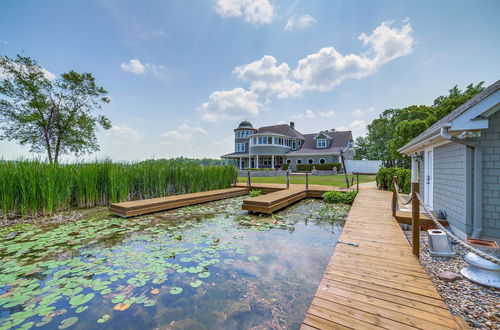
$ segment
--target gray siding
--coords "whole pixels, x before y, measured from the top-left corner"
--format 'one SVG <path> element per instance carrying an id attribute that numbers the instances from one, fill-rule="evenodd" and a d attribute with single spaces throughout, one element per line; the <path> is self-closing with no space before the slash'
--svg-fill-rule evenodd
<path id="1" fill-rule="evenodd" d="M 260 145 L 258 146 L 250 146 L 250 153 L 252 156 L 257 155 L 263 155 L 267 156 L 276 155 L 282 156 L 283 155 L 290 150 L 290 148 L 273 145 Z"/>
<path id="2" fill-rule="evenodd" d="M 323 160 L 324 158 L 326 163 L 330 163 L 339 162 L 339 156 L 328 155 L 322 156 L 316 156 L 318 155 L 312 156 L 286 156 L 285 154 L 285 162 L 286 164 L 286 159 L 288 159 L 292 160 L 292 163 L 290 164 L 292 171 L 296 171 L 296 163 L 297 159 L 301 159 L 302 160 L 302 164 L 308 164 L 308 161 L 310 158 L 314 160 L 314 164 L 319 164 L 319 160 L 323 158 Z"/>
<path id="3" fill-rule="evenodd" d="M 473 141 L 479 143 L 482 147 L 483 168 L 482 187 L 482 198 L 483 236 L 496 237 L 500 237 L 500 110 L 489 118 L 489 129 L 481 131 L 481 137 L 473 139 Z"/>
<path id="4" fill-rule="evenodd" d="M 434 148 L 434 175 L 433 206 L 434 210 L 444 210 L 447 214 L 447 219 L 455 231 L 457 229 L 469 235 L 472 231 L 472 224 L 471 219 L 466 220 L 468 211 L 466 206 L 467 200 L 467 195 L 466 184 L 467 180 L 466 165 L 466 158 L 467 148 L 463 145 L 455 143 L 450 143 Z"/>

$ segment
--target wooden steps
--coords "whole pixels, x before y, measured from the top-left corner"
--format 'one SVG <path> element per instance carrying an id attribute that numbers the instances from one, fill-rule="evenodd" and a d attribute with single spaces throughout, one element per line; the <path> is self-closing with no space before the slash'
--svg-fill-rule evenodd
<path id="1" fill-rule="evenodd" d="M 165 197 L 142 200 L 110 204 L 109 211 L 114 214 L 123 217 L 127 217 L 162 211 L 180 207 L 198 204 L 213 201 L 239 196 L 248 194 L 248 189 L 244 187 L 237 187 L 233 188 L 215 190 L 193 193 L 178 195 L 174 195 Z"/>
<path id="2" fill-rule="evenodd" d="M 338 243 L 335 248 L 303 323 L 302 329 L 383 329 L 463 329 L 465 323 L 454 317 L 444 303 L 429 277 L 416 258 L 412 255 L 412 250 L 397 221 L 392 217 L 390 192 L 378 190 L 374 187 L 362 187 L 350 211 L 339 241 L 357 243 L 357 247 Z"/>
<path id="3" fill-rule="evenodd" d="M 292 188 L 273 192 L 268 194 L 255 197 L 247 199 L 243 201 L 242 209 L 250 211 L 265 213 L 269 214 L 275 211 L 283 208 L 295 202 L 307 197 L 306 191 L 303 189 Z"/>

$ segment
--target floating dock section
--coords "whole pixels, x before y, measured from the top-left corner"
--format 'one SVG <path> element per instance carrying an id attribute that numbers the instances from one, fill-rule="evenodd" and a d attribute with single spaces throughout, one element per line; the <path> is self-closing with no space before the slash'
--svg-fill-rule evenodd
<path id="1" fill-rule="evenodd" d="M 114 214 L 123 217 L 130 217 L 150 213 L 163 211 L 171 209 L 224 199 L 239 196 L 246 195 L 248 192 L 248 188 L 244 187 L 232 187 L 234 188 L 223 189 L 169 196 L 165 197 L 150 199 L 117 203 L 110 204 L 109 211 Z"/>

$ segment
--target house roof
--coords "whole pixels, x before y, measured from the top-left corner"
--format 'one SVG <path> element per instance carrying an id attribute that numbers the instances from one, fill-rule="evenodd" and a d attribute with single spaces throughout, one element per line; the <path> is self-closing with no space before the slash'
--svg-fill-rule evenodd
<path id="1" fill-rule="evenodd" d="M 291 137 L 295 137 L 299 138 L 304 139 L 304 137 L 301 133 L 296 130 L 292 128 L 287 124 L 279 124 L 281 125 L 276 125 L 260 127 L 257 132 L 258 133 L 274 133 L 283 135 Z"/>
<path id="2" fill-rule="evenodd" d="M 327 133 L 323 132 L 323 134 L 328 136 L 332 139 L 328 147 L 320 149 L 316 148 L 316 140 L 313 138 L 318 135 L 317 133 L 309 134 L 304 134 L 305 141 L 300 149 L 293 151 L 288 152 L 286 155 L 289 156 L 297 155 L 318 154 L 327 154 L 338 153 L 348 147 L 349 140 L 352 140 L 352 131 L 338 131 L 334 132 L 329 132 Z"/>
<path id="3" fill-rule="evenodd" d="M 237 129 L 248 128 L 252 128 L 253 130 L 253 125 L 247 120 L 243 120 L 245 121 L 242 121 L 239 125 Z"/>
<path id="4" fill-rule="evenodd" d="M 411 141 L 399 149 L 397 150 L 403 153 L 409 148 L 414 146 L 432 136 L 436 134 L 439 130 L 452 121 L 461 115 L 469 109 L 483 100 L 495 92 L 500 89 L 500 80 L 497 80 L 496 82 L 488 87 L 484 90 L 473 97 L 450 113 L 435 123 Z"/>
<path id="5" fill-rule="evenodd" d="M 248 157 L 248 152 L 234 152 L 232 153 L 231 153 L 220 156 L 222 158 L 239 157 Z"/>

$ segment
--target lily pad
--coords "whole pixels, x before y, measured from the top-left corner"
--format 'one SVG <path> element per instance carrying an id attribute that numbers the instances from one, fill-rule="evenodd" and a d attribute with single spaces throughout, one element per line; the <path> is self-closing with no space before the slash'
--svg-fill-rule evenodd
<path id="1" fill-rule="evenodd" d="M 210 272 L 206 271 L 204 272 L 198 273 L 198 277 L 202 278 L 206 278 L 210 276 Z"/>
<path id="2" fill-rule="evenodd" d="M 120 294 L 118 295 L 114 297 L 113 296 L 112 303 L 116 304 L 117 303 L 123 302 L 126 298 L 127 297 L 123 294 Z"/>
<path id="3" fill-rule="evenodd" d="M 68 318 L 63 320 L 58 327 L 60 329 L 65 329 L 77 323 L 78 321 L 78 317 L 70 317 Z"/>
<path id="4" fill-rule="evenodd" d="M 75 311 L 77 313 L 81 313 L 86 310 L 87 310 L 89 306 L 88 305 L 86 306 L 82 306 L 78 307 Z"/>
<path id="5" fill-rule="evenodd" d="M 261 259 L 257 256 L 250 256 L 246 259 L 248 259 L 248 261 L 258 261 Z"/>
<path id="6" fill-rule="evenodd" d="M 86 295 L 82 294 L 80 294 L 75 296 L 70 300 L 70 304 L 74 307 L 85 304 L 86 303 L 93 299 L 94 295 L 94 293 L 90 293 Z"/>
<path id="7" fill-rule="evenodd" d="M 110 319 L 110 315 L 106 315 L 108 314 L 104 315 L 96 321 L 99 323 L 104 323 L 106 322 Z"/>
<path id="8" fill-rule="evenodd" d="M 203 282 L 200 280 L 194 280 L 196 281 L 192 282 L 189 283 L 191 287 L 196 288 L 202 285 Z"/>
<path id="9" fill-rule="evenodd" d="M 170 293 L 175 295 L 180 294 L 183 290 L 182 288 L 178 287 L 173 287 L 170 291 Z"/>

